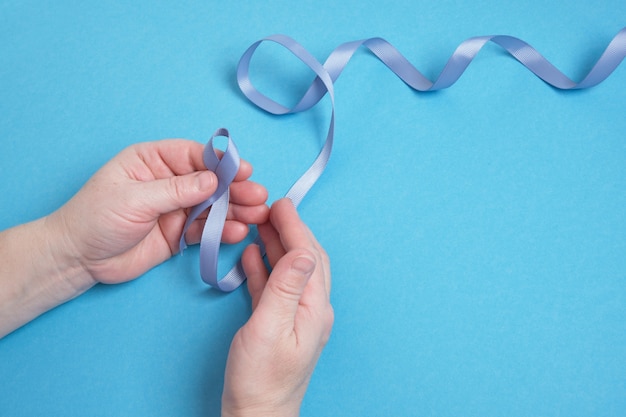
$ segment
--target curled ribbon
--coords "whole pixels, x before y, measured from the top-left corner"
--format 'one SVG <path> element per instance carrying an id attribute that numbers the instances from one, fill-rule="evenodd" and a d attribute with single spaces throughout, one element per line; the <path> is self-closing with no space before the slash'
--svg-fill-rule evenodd
<path id="1" fill-rule="evenodd" d="M 306 111 L 315 105 L 328 93 L 331 103 L 331 118 L 326 138 L 317 157 L 309 168 L 294 184 L 285 195 L 297 206 L 321 175 L 330 157 L 334 136 L 335 111 L 334 100 L 334 84 L 356 51 L 362 46 L 368 49 L 409 87 L 420 92 L 441 90 L 452 86 L 459 78 L 485 44 L 491 42 L 499 46 L 544 82 L 557 89 L 569 90 L 590 88 L 602 82 L 617 68 L 626 56 L 626 28 L 622 28 L 614 37 L 588 74 L 579 82 L 574 82 L 554 66 L 530 45 L 518 38 L 502 35 L 473 37 L 462 42 L 451 56 L 437 79 L 433 83 L 422 74 L 392 45 L 380 37 L 344 43 L 335 48 L 322 64 L 301 45 L 286 35 L 273 35 L 253 43 L 245 52 L 239 62 L 237 70 L 237 80 L 242 93 L 255 105 L 272 114 L 281 115 Z M 249 68 L 252 57 L 257 49 L 264 42 L 274 42 L 284 47 L 313 71 L 316 77 L 298 103 L 290 109 L 260 93 L 253 85 L 249 76 Z M 221 281 L 216 278 L 217 270 L 211 271 L 208 277 L 204 275 L 209 263 L 203 258 L 217 259 L 221 226 L 217 238 L 217 245 L 211 243 L 211 248 L 201 253 L 201 271 L 203 280 L 226 292 L 237 288 L 245 279 L 241 265 L 236 265 Z M 213 226 L 205 226 L 202 243 L 205 247 L 205 236 Z M 196 216 L 211 204 L 205 201 Z M 208 236 L 206 240 L 211 241 L 216 238 Z M 207 218 L 207 225 L 214 220 Z M 181 237 L 181 250 L 184 241 Z M 226 192 L 226 211 L 228 204 Z M 212 147 L 211 140 L 207 146 Z"/>

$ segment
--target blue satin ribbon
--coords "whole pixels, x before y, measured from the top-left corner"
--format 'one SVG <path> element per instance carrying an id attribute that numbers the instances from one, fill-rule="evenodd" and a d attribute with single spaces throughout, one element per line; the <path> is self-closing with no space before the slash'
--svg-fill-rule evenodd
<path id="1" fill-rule="evenodd" d="M 235 278 L 231 278 L 227 276 L 219 281 L 217 277 L 218 257 L 222 233 L 227 216 L 230 196 L 229 187 L 239 170 L 240 160 L 238 149 L 230 137 L 228 130 L 220 128 L 213 135 L 208 142 L 203 151 L 203 162 L 208 170 L 214 171 L 218 179 L 218 185 L 215 193 L 208 199 L 192 208 L 185 223 L 179 245 L 181 254 L 187 247 L 185 236 L 192 222 L 202 213 L 210 207 L 204 227 L 200 243 L 200 269 L 201 277 L 204 282 L 225 292 L 231 291 L 238 287 L 245 278 L 243 271 L 236 268 L 231 271 Z M 220 159 L 213 141 L 218 136 L 226 137 L 228 141 L 226 149 Z"/>
<path id="2" fill-rule="evenodd" d="M 244 53 L 237 68 L 237 81 L 242 92 L 250 101 L 267 112 L 278 115 L 302 112 L 311 108 L 328 93 L 331 103 L 331 118 L 326 138 L 317 157 L 309 168 L 294 184 L 285 195 L 297 206 L 324 171 L 331 154 L 334 136 L 335 111 L 334 98 L 334 83 L 359 47 L 367 48 L 408 86 L 417 91 L 434 91 L 447 88 L 455 83 L 485 44 L 491 42 L 499 46 L 548 85 L 558 89 L 567 90 L 590 88 L 602 82 L 618 67 L 626 55 L 626 28 L 622 28 L 612 40 L 591 70 L 580 82 L 574 82 L 549 62 L 531 46 L 518 38 L 502 35 L 473 37 L 462 42 L 451 56 L 437 79 L 433 83 L 422 74 L 388 42 L 381 38 L 374 38 L 344 43 L 333 50 L 323 65 L 301 45 L 286 35 L 273 35 L 253 43 Z M 317 76 L 297 104 L 291 108 L 284 106 L 261 93 L 253 86 L 249 76 L 250 62 L 257 48 L 264 42 L 274 42 L 284 47 L 313 71 Z M 212 198 L 193 209 L 185 229 L 197 215 L 213 204 L 206 223 L 201 246 L 201 273 L 204 281 L 224 291 L 235 290 L 245 279 L 240 262 L 221 280 L 217 281 L 217 256 L 224 218 L 220 218 L 222 212 L 228 209 L 228 193 L 223 191 L 224 201 L 220 197 L 213 203 Z M 221 184 L 231 182 L 217 174 Z M 221 214 L 215 220 L 211 216 L 214 210 Z M 211 225 L 215 221 L 222 221 L 222 226 Z M 215 208 L 218 201 L 226 207 Z M 214 153 L 211 140 L 207 146 Z M 218 231 L 218 235 L 205 236 Z M 181 249 L 185 238 L 181 238 Z"/>

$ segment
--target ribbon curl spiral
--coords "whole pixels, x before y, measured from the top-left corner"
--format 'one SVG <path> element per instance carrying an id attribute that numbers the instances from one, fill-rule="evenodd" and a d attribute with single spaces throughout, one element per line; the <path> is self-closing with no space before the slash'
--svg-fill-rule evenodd
<path id="1" fill-rule="evenodd" d="M 330 157 L 333 144 L 335 119 L 334 84 L 356 51 L 361 47 L 365 47 L 411 88 L 421 92 L 441 90 L 453 86 L 486 43 L 490 42 L 496 44 L 548 85 L 561 90 L 585 89 L 593 87 L 604 81 L 620 64 L 626 56 L 626 28 L 622 28 L 613 38 L 593 67 L 580 82 L 573 81 L 554 66 L 535 49 L 521 39 L 504 35 L 472 37 L 462 42 L 456 49 L 435 81 L 431 81 L 412 65 L 393 45 L 381 38 L 372 38 L 344 43 L 334 49 L 323 64 L 314 57 L 299 43 L 286 35 L 271 35 L 252 44 L 241 57 L 237 70 L 237 82 L 243 94 L 253 103 L 267 112 L 278 115 L 302 112 L 312 108 L 328 93 L 331 103 L 331 117 L 326 138 L 319 153 L 313 163 L 285 194 L 297 207 L 324 170 Z M 287 49 L 315 73 L 316 77 L 297 104 L 291 108 L 286 107 L 261 93 L 254 87 L 249 76 L 250 62 L 257 48 L 264 42 L 274 42 Z M 221 185 L 226 184 L 226 191 L 218 187 L 219 197 L 212 197 L 192 210 L 188 224 L 204 210 L 213 204 L 203 232 L 200 258 L 201 274 L 204 281 L 223 291 L 232 291 L 246 279 L 240 262 L 220 280 L 217 279 L 217 258 L 222 227 L 228 205 L 228 185 L 233 179 L 228 175 L 216 171 Z M 208 169 L 218 169 L 223 162 L 211 160 Z M 205 151 L 214 154 L 211 138 Z M 228 132 L 222 129 L 215 134 L 228 136 Z M 183 233 L 181 240 L 181 251 L 186 246 Z M 229 138 L 228 149 L 235 148 Z M 212 216 L 215 210 L 219 215 Z"/>

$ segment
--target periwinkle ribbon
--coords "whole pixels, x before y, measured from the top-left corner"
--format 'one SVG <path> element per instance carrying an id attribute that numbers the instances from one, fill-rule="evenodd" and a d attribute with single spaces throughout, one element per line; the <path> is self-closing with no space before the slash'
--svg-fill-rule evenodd
<path id="1" fill-rule="evenodd" d="M 207 169 L 215 172 L 218 179 L 218 185 L 215 193 L 208 199 L 192 208 L 185 223 L 179 244 L 181 254 L 187 246 L 185 236 L 192 223 L 199 215 L 210 207 L 204 227 L 200 243 L 200 271 L 202 279 L 206 283 L 223 291 L 231 291 L 238 287 L 244 280 L 230 279 L 217 279 L 217 271 L 218 257 L 222 233 L 228 211 L 229 201 L 229 187 L 239 170 L 240 158 L 238 150 L 231 138 L 227 129 L 220 128 L 212 136 L 205 147 L 203 153 L 203 161 Z M 227 137 L 228 141 L 226 149 L 220 159 L 213 142 L 217 136 Z M 233 272 L 238 277 L 244 274 L 234 267 Z"/>
<path id="2" fill-rule="evenodd" d="M 242 93 L 252 102 L 263 110 L 276 115 L 281 115 L 306 111 L 315 105 L 328 93 L 331 103 L 331 118 L 326 138 L 317 157 L 309 168 L 294 184 L 285 195 L 297 206 L 324 171 L 330 156 L 333 144 L 335 116 L 334 95 L 334 84 L 356 51 L 361 47 L 365 47 L 411 88 L 421 92 L 441 90 L 452 86 L 461 76 L 479 51 L 489 42 L 499 46 L 539 78 L 552 87 L 564 90 L 583 89 L 593 87 L 605 80 L 620 64 L 626 56 L 626 28 L 622 28 L 614 37 L 588 74 L 579 82 L 574 82 L 554 66 L 530 45 L 519 38 L 502 35 L 473 37 L 462 42 L 452 54 L 439 76 L 433 83 L 413 66 L 393 45 L 381 38 L 373 38 L 344 43 L 335 48 L 322 64 L 301 45 L 286 35 L 273 35 L 253 43 L 245 52 L 239 62 L 237 70 L 237 80 Z M 257 48 L 264 42 L 274 42 L 284 47 L 313 71 L 317 76 L 297 104 L 291 108 L 284 106 L 261 93 L 253 85 L 249 76 L 250 62 Z M 219 282 L 216 277 L 216 271 L 205 271 L 209 264 L 204 258 L 217 258 L 220 236 L 204 237 L 213 226 L 206 226 L 202 241 L 217 240 L 217 246 L 212 242 L 212 248 L 201 254 L 201 270 L 205 281 L 224 291 L 235 289 L 245 280 L 241 265 L 237 265 Z M 201 205 L 200 213 L 211 204 L 207 201 Z M 214 274 L 206 278 L 204 272 Z M 207 225 L 214 220 L 207 219 Z"/>

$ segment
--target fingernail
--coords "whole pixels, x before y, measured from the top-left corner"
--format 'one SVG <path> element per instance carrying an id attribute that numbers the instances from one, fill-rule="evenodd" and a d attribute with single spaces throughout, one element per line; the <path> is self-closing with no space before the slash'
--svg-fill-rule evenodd
<path id="1" fill-rule="evenodd" d="M 215 180 L 215 175 L 210 171 L 201 171 L 196 177 L 196 183 L 198 190 L 203 191 L 210 190 L 214 188 Z"/>
<path id="2" fill-rule="evenodd" d="M 301 274 L 306 275 L 311 274 L 315 267 L 316 263 L 314 260 L 306 256 L 298 256 L 293 262 L 291 266 L 294 270 Z"/>

